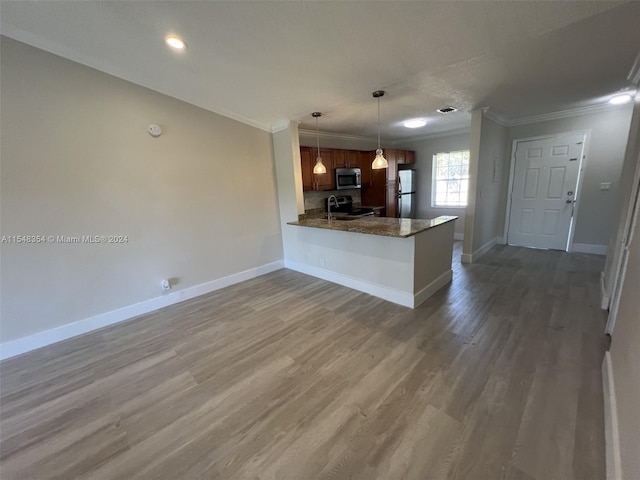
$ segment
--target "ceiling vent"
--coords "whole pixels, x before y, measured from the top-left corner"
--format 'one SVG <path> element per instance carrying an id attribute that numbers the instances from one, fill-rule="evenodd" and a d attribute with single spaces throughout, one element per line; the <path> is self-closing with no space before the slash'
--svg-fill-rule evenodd
<path id="1" fill-rule="evenodd" d="M 458 109 L 450 106 L 449 107 L 445 107 L 437 110 L 439 113 L 446 114 L 458 111 Z"/>

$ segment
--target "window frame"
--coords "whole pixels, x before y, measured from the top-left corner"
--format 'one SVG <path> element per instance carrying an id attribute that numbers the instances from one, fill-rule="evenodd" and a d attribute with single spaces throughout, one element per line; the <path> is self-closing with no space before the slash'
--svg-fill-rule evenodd
<path id="1" fill-rule="evenodd" d="M 437 152 L 432 157 L 432 167 L 431 190 L 431 208 L 444 209 L 453 209 L 462 210 L 466 209 L 469 201 L 468 196 L 469 177 L 468 172 L 466 177 L 467 183 L 467 197 L 464 204 L 458 205 L 442 205 L 436 203 L 437 195 L 437 186 L 438 180 L 436 172 L 437 166 L 436 158 L 440 155 L 448 154 L 449 155 L 457 153 L 467 153 L 467 162 L 469 162 L 469 150 L 454 150 L 456 151 L 442 152 Z M 460 180 L 464 180 L 465 178 L 461 176 Z M 454 179 L 453 177 L 449 177 L 446 179 Z M 440 179 L 441 182 L 444 179 Z"/>

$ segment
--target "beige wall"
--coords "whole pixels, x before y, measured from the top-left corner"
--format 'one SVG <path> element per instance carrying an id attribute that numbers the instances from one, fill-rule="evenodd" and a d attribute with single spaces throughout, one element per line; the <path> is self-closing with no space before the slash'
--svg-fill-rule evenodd
<path id="1" fill-rule="evenodd" d="M 634 238 L 630 246 L 628 263 L 620 301 L 618 315 L 611 345 L 611 358 L 616 397 L 616 402 L 619 433 L 621 465 L 624 479 L 631 479 L 640 478 L 640 457 L 637 452 L 640 439 L 640 304 L 639 296 L 640 286 L 640 229 L 636 223 Z"/>
<path id="2" fill-rule="evenodd" d="M 508 129 L 485 117 L 481 109 L 472 110 L 471 138 L 470 143 L 470 167 L 469 202 L 466 209 L 465 224 L 465 235 L 463 249 L 462 262 L 474 262 L 473 256 L 481 253 L 482 247 L 498 240 L 503 234 L 508 184 L 509 154 L 507 148 Z"/>
<path id="3" fill-rule="evenodd" d="M 640 263 L 640 212 L 636 210 L 635 229 L 631 232 L 626 272 L 622 286 L 617 318 L 612 335 L 612 342 L 610 350 L 612 370 L 615 388 L 617 416 L 618 420 L 622 479 L 640 479 L 640 459 L 638 448 L 640 437 Z M 634 116 L 634 126 L 625 158 L 624 172 L 629 172 L 632 178 L 636 170 L 640 168 L 640 141 L 638 127 L 640 120 L 640 103 L 636 105 Z M 620 216 L 618 224 L 626 224 L 626 213 L 634 198 L 627 197 L 618 204 L 625 214 Z M 616 236 L 618 228 L 612 236 Z"/>
<path id="4" fill-rule="evenodd" d="M 472 252 L 476 251 L 495 238 L 503 236 L 508 184 L 508 174 L 510 163 L 507 148 L 508 129 L 487 118 L 482 118 L 479 156 L 478 175 L 476 187 L 475 216 L 474 220 Z"/>
<path id="5" fill-rule="evenodd" d="M 465 150 L 469 150 L 469 133 L 438 137 L 401 144 L 402 148 L 416 151 L 416 162 L 414 167 L 417 172 L 417 181 L 418 189 L 416 193 L 417 207 L 416 218 L 435 218 L 441 215 L 453 215 L 459 217 L 455 224 L 455 233 L 460 237 L 464 234 L 465 208 L 433 208 L 431 205 L 433 156 L 438 153 Z"/>
<path id="6" fill-rule="evenodd" d="M 610 298 L 613 293 L 616 272 L 620 259 L 622 244 L 628 225 L 626 220 L 629 215 L 628 199 L 633 194 L 634 186 L 636 165 L 633 158 L 626 158 L 621 169 L 621 174 L 614 209 L 612 213 L 612 222 L 613 227 L 610 233 L 607 256 L 603 275 L 604 295 Z M 627 148 L 627 155 L 632 155 L 640 142 L 640 103 L 636 101 L 631 123 Z"/>
<path id="7" fill-rule="evenodd" d="M 629 130 L 632 108 L 625 107 L 598 113 L 511 127 L 509 131 L 509 146 L 513 140 L 589 129 L 591 133 L 579 202 L 573 243 L 607 246 L 609 239 L 609 234 L 614 226 L 613 222 L 623 160 Z M 600 191 L 600 182 L 611 182 L 611 191 Z"/>
<path id="8" fill-rule="evenodd" d="M 298 220 L 298 215 L 305 213 L 304 204 L 300 152 L 297 124 L 291 121 L 287 128 L 273 134 L 273 141 L 274 157 L 277 180 L 277 188 L 284 255 L 286 259 L 297 246 L 293 233 L 294 228 L 286 223 Z"/>
<path id="9" fill-rule="evenodd" d="M 283 259 L 271 139 L 270 134 L 28 46 L 2 36 L 1 55 L 1 235 L 127 235 L 128 244 L 2 244 L 1 290 L 2 294 L 1 342 L 13 340 L 159 296 L 161 278 L 176 278 L 175 291 Z M 154 139 L 145 131 L 149 123 L 161 124 L 164 134 Z"/>

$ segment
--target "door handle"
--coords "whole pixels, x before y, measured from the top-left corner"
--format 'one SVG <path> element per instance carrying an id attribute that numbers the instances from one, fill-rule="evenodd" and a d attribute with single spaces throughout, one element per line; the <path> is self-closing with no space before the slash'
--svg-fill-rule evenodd
<path id="1" fill-rule="evenodd" d="M 575 203 L 575 200 L 573 199 L 570 199 L 566 200 L 566 204 Z M 567 194 L 569 197 L 573 196 L 574 192 L 572 191 L 568 191 Z"/>

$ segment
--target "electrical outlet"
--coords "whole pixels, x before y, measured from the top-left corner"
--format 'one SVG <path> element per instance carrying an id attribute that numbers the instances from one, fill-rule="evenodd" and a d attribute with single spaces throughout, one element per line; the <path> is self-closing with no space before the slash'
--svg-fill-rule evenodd
<path id="1" fill-rule="evenodd" d="M 170 283 L 168 279 L 163 279 L 161 282 L 161 286 L 163 291 L 166 291 L 171 289 L 171 287 Z"/>
<path id="2" fill-rule="evenodd" d="M 324 268 L 325 266 L 325 259 L 320 257 L 319 262 L 320 267 Z"/>

